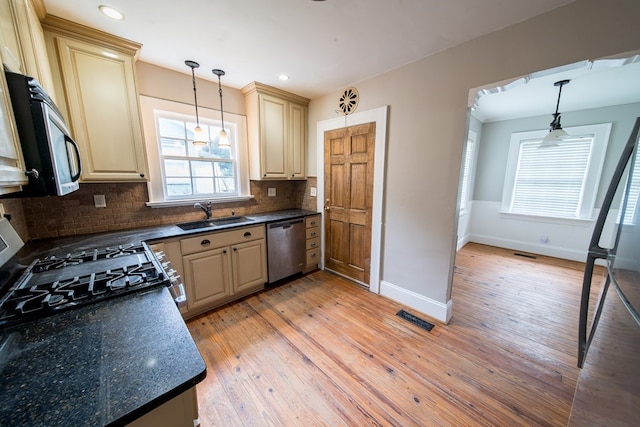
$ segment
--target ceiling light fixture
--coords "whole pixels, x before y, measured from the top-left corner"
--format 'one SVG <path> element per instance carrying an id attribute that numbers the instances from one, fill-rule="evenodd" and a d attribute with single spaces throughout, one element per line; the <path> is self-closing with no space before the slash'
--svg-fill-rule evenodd
<path id="1" fill-rule="evenodd" d="M 118 10 L 112 7 L 105 5 L 101 5 L 98 7 L 101 13 L 110 18 L 116 20 L 124 20 L 124 14 Z"/>
<path id="2" fill-rule="evenodd" d="M 539 147 L 545 147 L 558 145 L 561 142 L 569 137 L 568 133 L 562 129 L 561 125 L 560 120 L 561 113 L 558 112 L 559 108 L 560 99 L 562 90 L 562 87 L 570 82 L 570 80 L 562 80 L 554 83 L 554 86 L 559 87 L 559 91 L 555 113 L 553 115 L 553 119 L 550 125 L 550 132 L 543 139 Z"/>
<path id="3" fill-rule="evenodd" d="M 186 60 L 185 63 L 187 66 L 191 68 L 192 74 L 192 81 L 194 97 L 194 101 L 196 114 L 196 127 L 194 128 L 193 145 L 196 146 L 204 146 L 209 142 L 206 137 L 205 133 L 199 125 L 199 120 L 197 99 L 197 95 L 195 73 L 195 68 L 198 68 L 200 66 L 197 62 L 190 60 Z"/>
<path id="4" fill-rule="evenodd" d="M 224 126 L 223 103 L 223 96 L 220 77 L 225 75 L 225 71 L 218 69 L 213 69 L 212 72 L 214 75 L 218 76 L 219 89 L 220 105 L 220 111 L 221 115 L 222 127 L 219 135 L 219 139 L 218 146 L 221 147 L 231 147 L 229 142 L 227 133 Z"/>
<path id="5" fill-rule="evenodd" d="M 290 79 L 290 76 L 289 76 L 285 74 L 281 74 L 280 76 L 279 74 L 279 79 L 282 81 L 286 81 Z"/>

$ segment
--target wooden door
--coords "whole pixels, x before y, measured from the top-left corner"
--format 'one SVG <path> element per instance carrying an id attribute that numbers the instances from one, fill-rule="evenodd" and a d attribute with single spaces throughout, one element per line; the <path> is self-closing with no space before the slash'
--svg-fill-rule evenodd
<path id="1" fill-rule="evenodd" d="M 325 132 L 325 249 L 325 267 L 369 286 L 371 246 L 375 137 L 375 123 L 369 123 Z"/>

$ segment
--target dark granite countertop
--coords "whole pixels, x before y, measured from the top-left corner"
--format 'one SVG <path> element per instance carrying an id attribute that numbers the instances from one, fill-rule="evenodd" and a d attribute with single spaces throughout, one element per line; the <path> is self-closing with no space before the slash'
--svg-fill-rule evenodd
<path id="1" fill-rule="evenodd" d="M 88 426 L 121 425 L 128 423 L 194 386 L 206 376 L 206 366 L 167 288 L 157 288 L 112 299 L 0 330 L 0 425 L 61 426 Z M 247 215 L 252 221 L 204 229 L 185 231 L 174 225 L 169 225 L 104 233 L 38 240 L 27 243 L 14 258 L 13 265 L 0 268 L 0 279 L 6 279 L 10 272 L 28 264 L 34 259 L 52 254 L 71 253 L 83 250 L 142 242 L 152 243 L 165 239 L 213 232 L 318 214 L 313 211 L 292 209 L 288 210 Z"/>
<path id="2" fill-rule="evenodd" d="M 167 288 L 157 288 L 150 291 L 124 296 L 62 313 L 0 331 L 0 426 L 90 426 L 123 425 L 194 386 L 206 376 L 206 366 Z"/>
<path id="3" fill-rule="evenodd" d="M 246 215 L 251 221 L 192 230 L 183 230 L 176 225 L 166 225 L 118 231 L 56 238 L 51 238 L 36 240 L 27 243 L 15 256 L 20 264 L 27 265 L 35 258 L 41 258 L 51 254 L 70 253 L 102 247 L 144 242 L 151 243 L 174 237 L 185 237 L 200 234 L 222 231 L 236 228 L 268 223 L 283 220 L 309 216 L 318 214 L 318 212 L 300 209 L 290 209 L 284 210 Z"/>

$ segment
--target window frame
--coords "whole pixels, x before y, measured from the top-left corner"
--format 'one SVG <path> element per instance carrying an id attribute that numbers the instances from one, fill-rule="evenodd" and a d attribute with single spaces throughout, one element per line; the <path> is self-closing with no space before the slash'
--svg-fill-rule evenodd
<path id="1" fill-rule="evenodd" d="M 462 162 L 462 168 L 460 194 L 460 213 L 464 213 L 470 211 L 470 204 L 472 200 L 473 194 L 475 172 L 475 161 L 477 150 L 477 136 L 476 132 L 470 130 L 468 133 L 467 140 L 464 147 Z"/>
<path id="2" fill-rule="evenodd" d="M 520 152 L 520 145 L 531 140 L 542 140 L 549 130 L 539 130 L 519 132 L 513 132 L 511 136 L 502 198 L 501 214 L 523 217 L 553 219 L 560 221 L 581 221 L 594 219 L 594 208 L 611 129 L 611 123 L 564 127 L 568 134 L 576 137 L 589 135 L 593 135 L 593 142 L 589 160 L 578 212 L 575 217 L 555 216 L 539 213 L 541 214 L 512 212 L 511 205 L 513 199 Z M 541 148 L 541 150 L 553 150 L 549 148 Z"/>
<path id="3" fill-rule="evenodd" d="M 145 205 L 153 207 L 187 206 L 199 201 L 210 201 L 214 203 L 222 203 L 249 200 L 255 198 L 250 194 L 249 173 L 249 159 L 246 128 L 246 116 L 225 112 L 225 127 L 233 126 L 236 133 L 235 145 L 232 149 L 232 153 L 235 153 L 237 195 L 230 196 L 196 195 L 180 198 L 166 195 L 166 184 L 164 172 L 163 159 L 160 150 L 160 140 L 157 120 L 159 116 L 195 122 L 195 110 L 193 105 L 141 95 L 140 97 L 141 113 L 145 138 L 145 146 L 149 169 L 149 177 L 148 186 L 149 200 Z M 199 106 L 199 112 L 200 124 L 207 124 L 220 127 L 221 123 L 220 111 Z"/>

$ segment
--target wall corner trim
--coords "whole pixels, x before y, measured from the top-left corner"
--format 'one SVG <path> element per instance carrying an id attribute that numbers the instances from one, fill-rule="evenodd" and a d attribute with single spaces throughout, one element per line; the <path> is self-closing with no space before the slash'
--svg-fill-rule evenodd
<path id="1" fill-rule="evenodd" d="M 444 323 L 448 323 L 452 315 L 452 299 L 445 303 L 439 302 L 414 292 L 385 281 L 380 281 L 380 294 L 395 301 L 399 302 Z"/>

